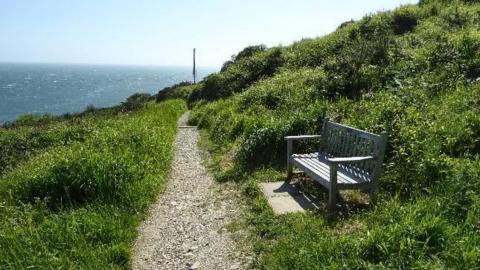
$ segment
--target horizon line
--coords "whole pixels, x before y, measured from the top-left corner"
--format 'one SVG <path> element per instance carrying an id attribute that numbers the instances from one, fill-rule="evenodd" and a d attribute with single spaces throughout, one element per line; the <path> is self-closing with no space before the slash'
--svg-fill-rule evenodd
<path id="1" fill-rule="evenodd" d="M 136 64 L 128 63 L 124 64 L 116 63 L 101 63 L 69 62 L 48 62 L 26 61 L 6 61 L 0 60 L 0 64 L 35 64 L 58 65 L 83 65 L 88 66 L 86 65 L 99 66 L 127 66 L 150 67 L 172 67 L 187 68 L 191 68 L 191 65 L 187 65 L 159 64 Z M 201 65 L 196 67 L 198 68 L 217 69 L 220 69 L 220 67 L 212 66 L 203 66 Z"/>

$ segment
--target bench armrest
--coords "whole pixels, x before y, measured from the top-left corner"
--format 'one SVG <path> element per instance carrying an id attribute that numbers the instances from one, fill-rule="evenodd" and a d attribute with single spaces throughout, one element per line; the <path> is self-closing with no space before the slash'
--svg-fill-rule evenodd
<path id="1" fill-rule="evenodd" d="M 301 135 L 297 136 L 287 136 L 286 135 L 285 140 L 289 141 L 298 140 L 303 140 L 308 139 L 321 138 L 321 135 Z"/>
<path id="2" fill-rule="evenodd" d="M 332 163 L 352 163 L 364 161 L 371 160 L 375 159 L 374 158 L 373 156 L 364 156 L 362 157 L 345 157 L 331 158 L 327 158 L 327 162 L 328 161 Z"/>

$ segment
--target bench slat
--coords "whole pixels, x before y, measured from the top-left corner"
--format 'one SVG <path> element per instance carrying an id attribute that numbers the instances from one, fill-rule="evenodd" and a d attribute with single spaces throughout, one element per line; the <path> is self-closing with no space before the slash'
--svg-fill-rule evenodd
<path id="1" fill-rule="evenodd" d="M 322 182 L 329 182 L 330 172 L 330 167 L 327 161 L 325 156 L 320 155 L 320 157 L 318 153 L 311 153 L 307 154 L 296 154 L 292 155 L 292 160 L 295 165 L 309 171 L 309 176 L 313 177 L 316 180 L 320 180 L 317 178 L 321 178 Z M 370 182 L 369 176 L 361 173 L 339 167 L 337 174 L 337 182 L 340 187 L 345 188 L 364 185 Z"/>
<path id="2" fill-rule="evenodd" d="M 386 132 L 379 135 L 371 133 L 337 123 L 332 122 L 327 119 L 324 122 L 321 137 L 319 151 L 315 153 L 303 154 L 293 154 L 293 140 L 316 138 L 321 136 L 302 135 L 301 136 L 286 136 L 287 144 L 287 178 L 290 179 L 292 174 L 292 166 L 296 166 L 312 178 L 324 186 L 329 190 L 329 209 L 333 208 L 336 202 L 336 194 L 339 189 L 359 189 L 368 190 L 373 201 L 375 193 L 378 189 L 378 179 L 381 172 L 381 168 L 385 151 L 387 139 Z M 370 160 L 365 158 L 370 156 Z"/>
<path id="3" fill-rule="evenodd" d="M 348 126 L 333 122 L 329 121 L 327 123 L 327 129 L 332 129 L 346 131 L 352 134 L 352 135 L 356 136 L 370 140 L 374 140 L 377 141 L 381 140 L 381 136 L 376 134 L 361 130 Z"/>

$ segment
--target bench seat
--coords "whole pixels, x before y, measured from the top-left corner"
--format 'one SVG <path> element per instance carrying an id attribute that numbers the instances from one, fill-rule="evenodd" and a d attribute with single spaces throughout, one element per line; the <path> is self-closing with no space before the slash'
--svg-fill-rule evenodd
<path id="1" fill-rule="evenodd" d="M 328 188 L 331 185 L 327 184 L 330 180 L 330 164 L 327 159 L 328 155 L 316 152 L 315 153 L 301 154 L 291 154 L 291 162 L 303 171 L 309 176 L 323 185 Z M 337 187 L 343 189 L 351 189 L 368 188 L 371 181 L 371 176 L 367 173 L 342 166 L 339 166 L 337 173 Z"/>
<path id="2" fill-rule="evenodd" d="M 317 182 L 329 190 L 328 208 L 333 209 L 336 205 L 336 199 L 338 191 L 344 189 L 357 189 L 369 192 L 372 202 L 378 189 L 378 179 L 380 174 L 386 147 L 387 139 L 386 132 L 379 135 L 330 121 L 325 119 L 321 135 L 304 135 L 286 136 L 287 146 L 287 179 L 290 180 L 292 176 L 293 167 L 297 167 Z M 319 145 L 318 152 L 312 153 L 293 153 L 293 141 L 309 141 L 307 140 L 319 141 Z"/>

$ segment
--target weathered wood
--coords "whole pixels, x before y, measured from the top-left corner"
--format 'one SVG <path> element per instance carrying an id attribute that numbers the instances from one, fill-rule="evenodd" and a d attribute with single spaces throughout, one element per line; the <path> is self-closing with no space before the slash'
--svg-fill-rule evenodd
<path id="1" fill-rule="evenodd" d="M 330 177 L 330 166 L 331 162 L 328 162 L 327 157 L 321 156 L 317 153 L 311 153 L 309 154 L 293 154 L 291 160 L 292 164 L 306 172 L 312 178 L 320 183 L 329 185 Z M 337 186 L 339 186 L 343 189 L 347 189 L 365 187 L 369 185 L 371 178 L 369 174 L 365 174 L 348 168 L 337 168 Z"/>
<path id="2" fill-rule="evenodd" d="M 292 165 L 290 159 L 290 157 L 292 154 L 293 141 L 289 139 L 287 141 L 287 180 L 290 180 L 292 175 L 293 170 Z"/>
<path id="3" fill-rule="evenodd" d="M 334 122 L 328 121 L 326 125 L 327 129 L 334 129 L 346 132 L 350 132 L 352 135 L 371 140 L 374 140 L 378 142 L 381 140 L 381 136 L 376 134 L 361 130 Z"/>
<path id="4" fill-rule="evenodd" d="M 287 136 L 286 135 L 285 140 L 289 141 L 294 140 L 301 140 L 308 139 L 321 138 L 321 135 L 302 135 L 298 136 Z"/>
<path id="5" fill-rule="evenodd" d="M 297 167 L 303 171 L 314 180 L 326 187 L 329 191 L 329 198 L 328 205 L 330 209 L 335 207 L 337 192 L 342 189 L 355 189 L 368 190 L 373 203 L 375 198 L 375 194 L 378 190 L 378 179 L 380 175 L 386 146 L 387 138 L 386 133 L 378 135 L 326 120 L 323 125 L 322 135 L 310 135 L 290 136 L 284 137 L 287 141 L 287 175 L 289 180 L 291 178 L 293 165 Z M 317 138 L 321 138 L 319 152 L 304 154 L 293 154 L 293 141 Z"/>
<path id="6" fill-rule="evenodd" d="M 335 163 L 330 163 L 330 167 L 329 165 L 330 171 L 330 187 L 329 196 L 328 207 L 330 210 L 334 209 L 335 205 L 336 205 L 337 187 L 337 166 L 339 166 Z"/>
<path id="7" fill-rule="evenodd" d="M 301 135 L 299 136 L 287 136 L 286 135 L 285 140 L 287 140 L 287 180 L 290 180 L 292 175 L 293 169 L 292 163 L 290 159 L 291 156 L 293 151 L 293 141 L 299 140 L 303 140 L 321 138 L 321 135 Z"/>
<path id="8" fill-rule="evenodd" d="M 353 162 L 351 163 L 357 162 L 369 160 L 371 160 L 375 158 L 372 156 L 356 156 L 358 157 L 353 156 L 351 157 L 333 158 L 327 158 L 328 161 L 332 163 L 348 163 Z"/>
<path id="9" fill-rule="evenodd" d="M 324 152 L 325 152 L 327 145 L 327 141 L 325 137 L 324 139 L 320 140 L 319 150 L 318 151 L 319 153 Z M 326 125 L 328 121 L 328 119 L 325 119 L 324 123 L 323 124 L 322 130 L 325 131 L 326 129 Z M 324 131 L 323 135 L 326 136 L 326 134 Z"/>

